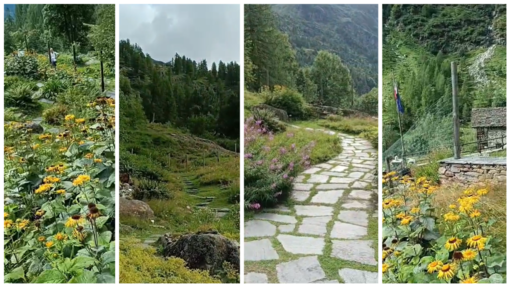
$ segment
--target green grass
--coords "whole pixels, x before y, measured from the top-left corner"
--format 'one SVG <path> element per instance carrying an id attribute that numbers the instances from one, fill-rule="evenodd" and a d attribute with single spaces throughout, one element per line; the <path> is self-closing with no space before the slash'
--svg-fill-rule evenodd
<path id="1" fill-rule="evenodd" d="M 506 158 L 507 154 L 507 153 L 506 149 L 503 150 L 495 152 L 489 154 L 490 157 L 502 157 Z"/>

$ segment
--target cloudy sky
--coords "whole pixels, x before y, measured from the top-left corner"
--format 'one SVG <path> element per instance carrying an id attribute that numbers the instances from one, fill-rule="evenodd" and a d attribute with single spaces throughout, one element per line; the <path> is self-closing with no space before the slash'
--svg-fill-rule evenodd
<path id="1" fill-rule="evenodd" d="M 206 59 L 209 66 L 214 62 L 228 62 L 233 61 L 240 62 L 240 5 L 124 5 L 120 4 L 120 40 L 129 39 L 131 43 L 136 43 L 155 60 L 167 62 L 177 53 L 198 61 Z"/>

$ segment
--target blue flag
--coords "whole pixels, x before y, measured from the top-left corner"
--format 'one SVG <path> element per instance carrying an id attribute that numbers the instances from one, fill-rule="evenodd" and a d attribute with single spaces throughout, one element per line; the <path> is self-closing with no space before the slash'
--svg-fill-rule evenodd
<path id="1" fill-rule="evenodd" d="M 397 105 L 398 111 L 399 113 L 404 114 L 404 107 L 401 101 L 400 94 L 399 96 L 398 90 L 396 84 L 394 87 L 394 97 Z"/>

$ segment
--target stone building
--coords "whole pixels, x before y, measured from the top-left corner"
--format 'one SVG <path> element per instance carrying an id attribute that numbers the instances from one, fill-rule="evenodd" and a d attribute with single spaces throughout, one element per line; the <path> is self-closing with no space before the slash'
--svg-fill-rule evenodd
<path id="1" fill-rule="evenodd" d="M 476 108 L 472 110 L 471 117 L 471 125 L 476 131 L 478 147 L 478 151 L 506 147 L 506 107 L 499 107 L 495 108 Z"/>

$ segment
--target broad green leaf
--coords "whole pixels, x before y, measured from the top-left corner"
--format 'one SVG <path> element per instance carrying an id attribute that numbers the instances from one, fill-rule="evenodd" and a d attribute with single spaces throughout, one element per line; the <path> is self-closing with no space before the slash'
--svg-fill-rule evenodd
<path id="1" fill-rule="evenodd" d="M 110 241 L 112 237 L 112 232 L 108 231 L 103 231 L 99 236 L 99 245 L 105 246 L 109 246 Z"/>
<path id="2" fill-rule="evenodd" d="M 97 281 L 97 279 L 94 273 L 95 272 L 93 272 L 89 270 L 83 270 L 83 272 L 79 275 L 72 278 L 71 279 L 68 283 L 96 283 Z"/>
<path id="3" fill-rule="evenodd" d="M 9 273 L 4 276 L 4 282 L 11 282 L 20 279 L 24 278 L 24 270 L 22 266 L 19 267 L 14 269 Z"/>
<path id="4" fill-rule="evenodd" d="M 115 277 L 109 274 L 105 273 L 102 273 L 97 275 L 97 283 L 115 283 Z"/>
<path id="5" fill-rule="evenodd" d="M 33 283 L 63 283 L 67 281 L 67 279 L 64 274 L 63 274 L 59 271 L 55 269 L 50 269 L 42 272 L 38 277 L 33 280 Z"/>
<path id="6" fill-rule="evenodd" d="M 498 284 L 503 283 L 504 280 L 503 279 L 502 275 L 498 274 L 494 274 L 489 277 L 490 283 L 491 283 L 495 284 L 494 283 Z"/>
<path id="7" fill-rule="evenodd" d="M 102 228 L 107 221 L 108 221 L 109 217 L 107 216 L 100 216 L 100 217 L 96 219 L 96 224 L 98 229 Z"/>
<path id="8" fill-rule="evenodd" d="M 115 262 L 115 252 L 113 251 L 108 251 L 103 254 L 102 253 L 101 259 L 103 264 L 105 265 L 110 263 Z"/>

